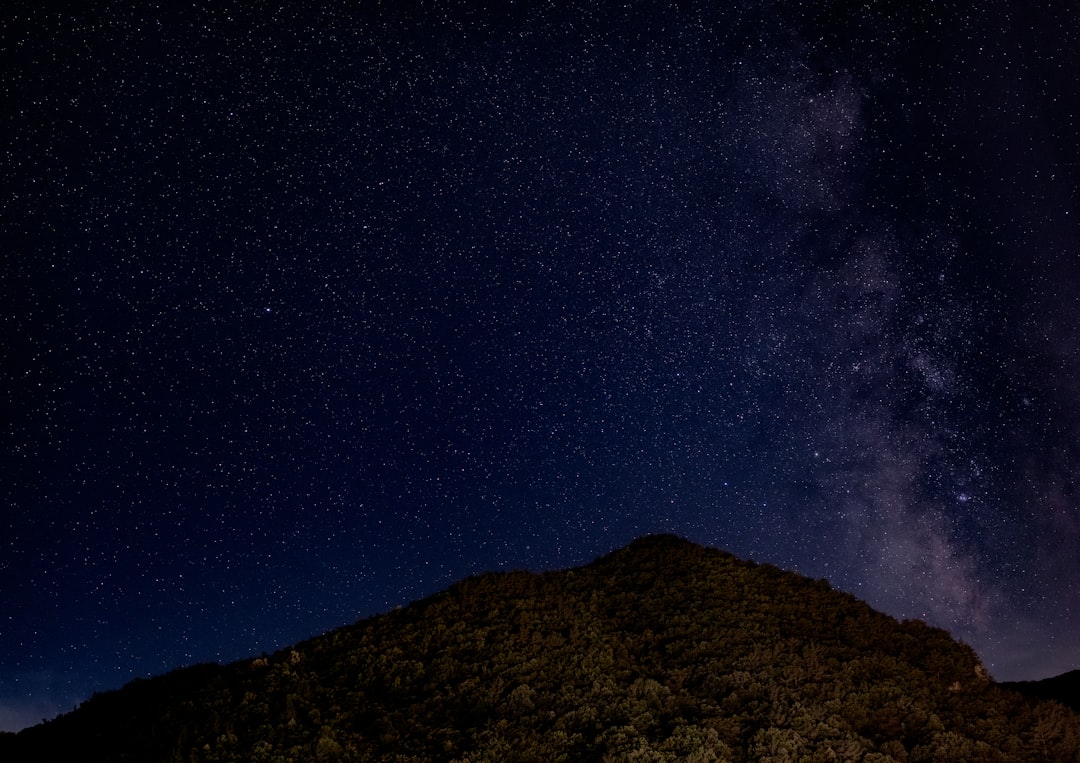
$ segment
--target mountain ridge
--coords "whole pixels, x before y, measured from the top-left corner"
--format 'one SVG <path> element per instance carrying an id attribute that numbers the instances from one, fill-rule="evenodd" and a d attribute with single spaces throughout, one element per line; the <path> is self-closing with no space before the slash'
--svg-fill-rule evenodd
<path id="1" fill-rule="evenodd" d="M 1032 697 L 1059 702 L 1075 711 L 1080 712 L 1080 669 L 1039 680 L 1002 682 L 1000 686 L 1009 688 Z"/>
<path id="2" fill-rule="evenodd" d="M 972 649 L 920 621 L 898 621 L 830 585 L 665 534 L 641 538 L 586 565 L 560 571 L 487 573 L 469 577 L 412 604 L 323 634 L 270 655 L 225 665 L 193 666 L 93 697 L 71 713 L 0 740 L 0 755 L 9 760 L 175 760 L 521 760 L 864 760 L 873 763 L 961 760 L 1076 760 L 1080 752 L 1080 717 L 1059 704 L 1032 700 L 993 684 Z"/>

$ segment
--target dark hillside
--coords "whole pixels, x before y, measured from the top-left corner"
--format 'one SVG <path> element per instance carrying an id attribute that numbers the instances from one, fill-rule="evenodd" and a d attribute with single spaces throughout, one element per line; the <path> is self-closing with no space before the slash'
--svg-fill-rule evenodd
<path id="1" fill-rule="evenodd" d="M 229 761 L 346 760 L 445 761 L 781 761 L 1076 761 L 1080 750 L 1080 718 L 1059 704 L 1037 702 L 992 684 L 972 650 L 920 622 L 897 622 L 827 584 L 752 563 L 669 536 L 653 536 L 577 569 L 539 575 L 522 572 L 472 577 L 429 599 L 318 637 L 264 659 L 187 669 L 95 697 L 72 713 L 2 741 L 2 760 Z"/>
<path id="2" fill-rule="evenodd" d="M 1058 702 L 1080 713 L 1080 670 L 1074 670 L 1064 674 L 1036 681 L 1025 681 L 1004 683 L 1000 685 L 1012 689 L 1032 697 Z"/>

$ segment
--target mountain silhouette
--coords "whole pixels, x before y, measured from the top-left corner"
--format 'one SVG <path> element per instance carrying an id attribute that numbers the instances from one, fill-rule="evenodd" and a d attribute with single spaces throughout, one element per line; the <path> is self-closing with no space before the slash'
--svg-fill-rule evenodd
<path id="1" fill-rule="evenodd" d="M 861 761 L 868 763 L 951 761 L 1077 761 L 1080 757 L 1080 716 L 1057 702 L 1039 701 L 993 683 L 971 648 L 918 621 L 900 622 L 821 582 L 665 535 L 645 537 L 584 567 L 547 573 L 494 573 L 468 578 L 425 600 L 324 634 L 274 654 L 227 665 L 197 665 L 94 696 L 72 712 L 16 734 L 0 735 L 0 761 Z"/>
<path id="2" fill-rule="evenodd" d="M 1080 713 L 1080 670 L 1073 670 L 1061 675 L 1035 681 L 1022 681 L 1003 683 L 999 685 L 1010 688 L 1032 697 L 1056 701 Z"/>

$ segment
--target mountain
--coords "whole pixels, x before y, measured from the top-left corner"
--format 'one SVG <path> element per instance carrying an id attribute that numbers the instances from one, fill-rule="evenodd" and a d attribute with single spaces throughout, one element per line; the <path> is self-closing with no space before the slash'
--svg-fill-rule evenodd
<path id="1" fill-rule="evenodd" d="M 358 622 L 268 656 L 230 664 L 195 666 L 95 696 L 67 715 L 0 739 L 0 759 L 7 761 L 338 761 L 862 761 L 866 763 L 949 761 L 1073 761 L 1080 757 L 1080 717 L 1058 703 L 1035 700 L 993 684 L 971 649 L 919 621 L 898 622 L 822 582 L 750 562 L 670 536 L 650 536 L 578 569 L 538 574 L 519 572 L 475 576 L 408 607 Z"/>
<path id="2" fill-rule="evenodd" d="M 1074 670 L 1064 674 L 1036 681 L 1024 681 L 1004 683 L 1000 685 L 1032 697 L 1056 701 L 1080 713 L 1080 670 Z"/>

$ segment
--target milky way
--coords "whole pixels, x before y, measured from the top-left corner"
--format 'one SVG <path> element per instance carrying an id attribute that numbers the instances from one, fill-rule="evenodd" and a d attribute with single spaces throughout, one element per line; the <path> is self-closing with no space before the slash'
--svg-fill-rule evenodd
<path id="1" fill-rule="evenodd" d="M 94 692 L 189 663 L 247 657 L 424 596 L 477 571 L 578 565 L 648 532 L 670 532 L 829 581 L 899 618 L 922 618 L 973 644 L 996 679 L 1040 678 L 1078 667 L 1080 400 L 1077 122 L 1078 18 L 995 3 L 979 11 L 829 4 L 814 13 L 768 3 L 645 5 L 593 2 L 555 8 L 366 4 L 353 11 L 229 6 L 51 11 L 29 6 L 4 9 L 2 393 L 4 467 L 0 478 L 0 728 L 16 728 L 68 709 Z"/>

